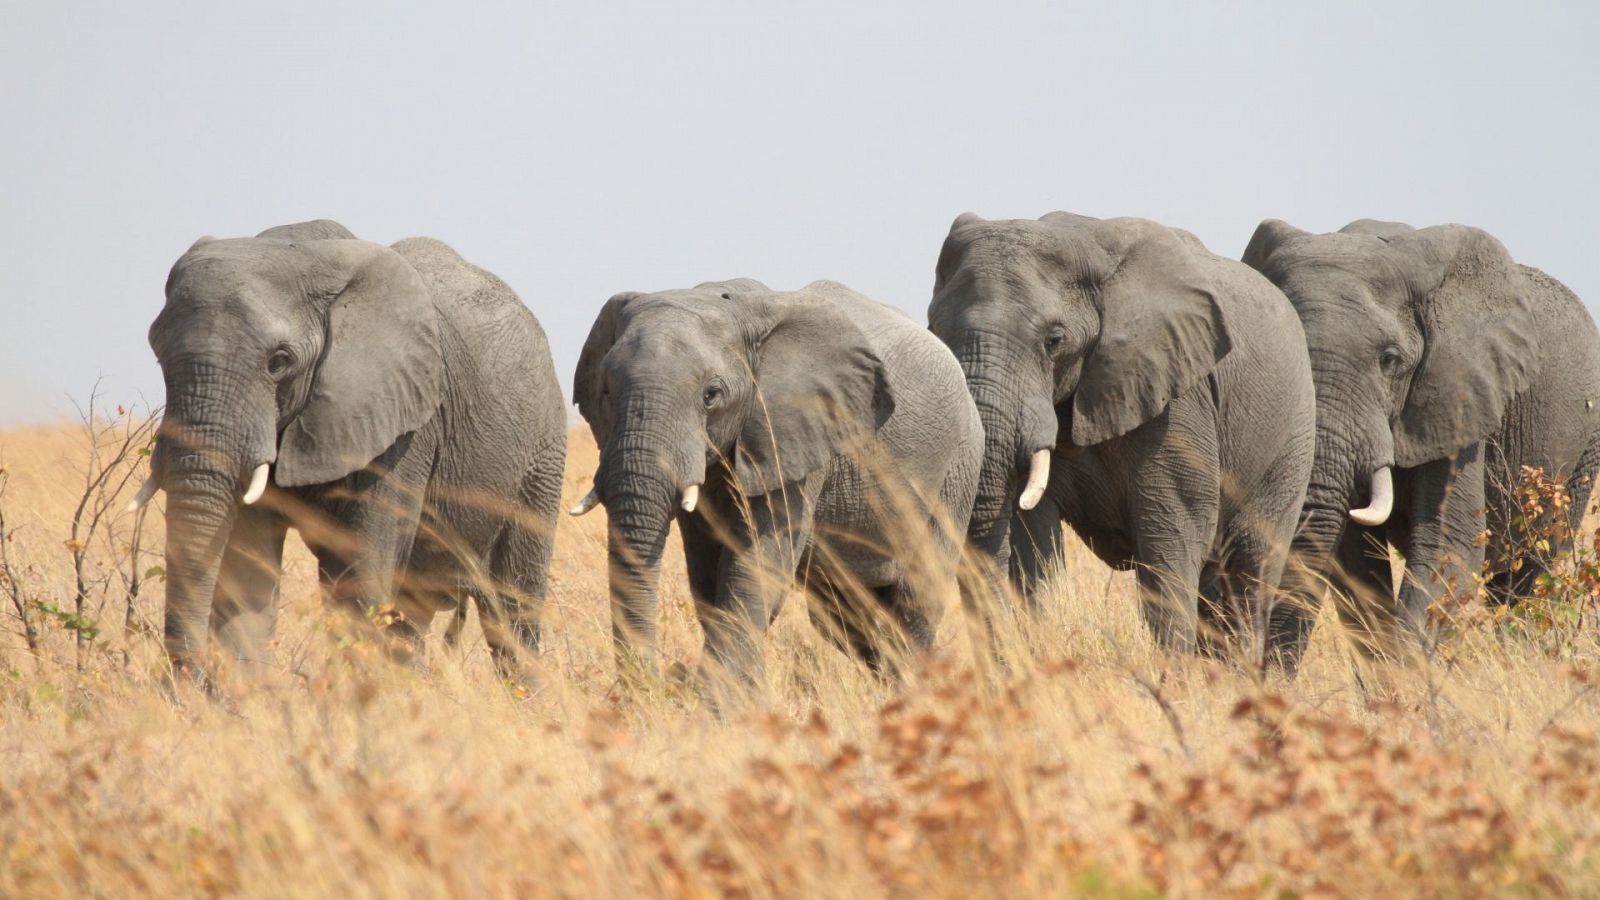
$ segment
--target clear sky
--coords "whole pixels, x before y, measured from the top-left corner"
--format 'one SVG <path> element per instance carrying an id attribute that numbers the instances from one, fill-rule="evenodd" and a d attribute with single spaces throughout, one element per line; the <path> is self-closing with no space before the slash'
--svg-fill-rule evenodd
<path id="1" fill-rule="evenodd" d="M 0 423 L 66 418 L 100 375 L 111 401 L 162 400 L 162 382 L 145 339 L 169 266 L 199 235 L 242 236 L 284 222 L 327 216 L 385 244 L 416 233 L 437 236 L 509 281 L 550 332 L 564 388 L 593 315 L 608 295 L 748 274 L 785 289 L 829 277 L 923 317 L 941 238 L 959 211 L 1018 218 L 1061 208 L 1097 216 L 1140 215 L 1193 230 L 1217 252 L 1236 256 L 1264 216 L 1323 231 L 1360 217 L 1477 224 L 1497 235 L 1520 260 L 1547 269 L 1593 303 L 1600 301 L 1596 213 L 1600 206 L 1600 3 L 1347 3 L 750 3 L 104 3 L 0 0 Z"/>

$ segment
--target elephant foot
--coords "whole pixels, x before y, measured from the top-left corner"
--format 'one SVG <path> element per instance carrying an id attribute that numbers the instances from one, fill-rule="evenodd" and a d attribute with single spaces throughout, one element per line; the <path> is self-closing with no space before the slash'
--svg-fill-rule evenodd
<path id="1" fill-rule="evenodd" d="M 181 708 L 185 707 L 185 695 L 197 694 L 228 715 L 237 717 L 241 715 L 234 693 L 226 688 L 218 676 L 220 666 L 215 663 L 205 664 L 188 660 L 172 659 L 157 679 L 163 694 L 175 705 Z"/>

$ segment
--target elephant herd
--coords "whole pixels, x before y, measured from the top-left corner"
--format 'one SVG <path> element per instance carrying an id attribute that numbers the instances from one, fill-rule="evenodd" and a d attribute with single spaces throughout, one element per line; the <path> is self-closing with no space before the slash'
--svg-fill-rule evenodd
<path id="1" fill-rule="evenodd" d="M 1430 606 L 1487 572 L 1490 602 L 1513 603 L 1540 573 L 1498 551 L 1531 524 L 1514 513 L 1512 491 L 1522 467 L 1537 467 L 1567 486 L 1575 528 L 1600 459 L 1600 336 L 1580 300 L 1548 274 L 1518 263 L 1485 231 L 1454 224 L 1421 229 L 1364 219 L 1327 235 L 1263 221 L 1239 262 L 1212 254 L 1192 233 L 1137 218 L 1101 220 L 1057 211 L 1034 221 L 957 217 L 938 255 L 926 325 L 831 281 L 783 292 L 747 278 L 610 298 L 600 309 L 577 362 L 573 396 L 601 451 L 592 488 L 571 513 L 607 507 L 610 604 L 619 675 L 628 680 L 653 678 L 662 556 L 676 521 L 705 646 L 702 673 L 743 693 L 764 686 L 762 637 L 793 587 L 802 588 L 813 624 L 837 645 L 879 672 L 928 647 L 958 582 L 975 623 L 991 624 L 1010 596 L 1033 608 L 1062 558 L 1064 522 L 1109 566 L 1137 571 L 1140 609 L 1158 646 L 1295 671 L 1326 593 L 1369 654 L 1428 646 Z M 201 678 L 219 648 L 248 667 L 261 664 L 275 623 L 284 536 L 294 526 L 315 554 L 324 593 L 340 607 L 385 622 L 396 655 L 414 655 L 434 614 L 476 601 L 493 659 L 509 675 L 538 644 L 566 453 L 566 411 L 543 330 L 507 285 L 436 240 L 414 237 L 385 248 L 325 219 L 270 229 L 250 239 L 200 239 L 174 264 L 149 338 L 166 379 L 167 405 L 138 504 L 167 491 L 165 649 L 176 667 Z"/>

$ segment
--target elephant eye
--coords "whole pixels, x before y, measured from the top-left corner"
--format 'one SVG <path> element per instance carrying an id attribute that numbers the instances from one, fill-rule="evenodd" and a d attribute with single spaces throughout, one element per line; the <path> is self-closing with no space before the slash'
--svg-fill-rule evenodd
<path id="1" fill-rule="evenodd" d="M 1061 349 L 1065 342 L 1065 335 L 1059 332 L 1053 332 L 1047 338 L 1045 344 L 1046 351 L 1053 354 Z"/>
<path id="2" fill-rule="evenodd" d="M 268 360 L 267 367 L 269 375 L 277 377 L 285 373 L 293 363 L 293 355 L 287 348 L 281 347 L 272 353 Z"/>
<path id="3" fill-rule="evenodd" d="M 1391 375 L 1395 374 L 1400 367 L 1403 360 L 1400 351 L 1395 347 L 1391 346 L 1384 349 L 1380 355 L 1380 365 L 1384 372 Z"/>
<path id="4" fill-rule="evenodd" d="M 722 395 L 722 390 L 719 385 L 713 384 L 708 386 L 704 389 L 702 397 L 703 404 L 708 410 L 716 405 Z"/>

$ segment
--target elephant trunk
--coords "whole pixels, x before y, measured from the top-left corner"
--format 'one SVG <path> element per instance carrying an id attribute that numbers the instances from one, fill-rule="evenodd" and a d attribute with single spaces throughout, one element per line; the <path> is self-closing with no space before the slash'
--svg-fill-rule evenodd
<path id="1" fill-rule="evenodd" d="M 1013 356 L 1019 351 L 1003 338 L 992 333 L 973 331 L 955 343 L 954 350 L 984 427 L 984 448 L 977 493 L 968 528 L 968 540 L 974 550 L 990 562 L 986 594 L 993 599 L 1003 598 L 1010 568 L 1012 519 L 1019 508 L 1030 509 L 1042 498 L 1048 473 L 1049 452 L 1054 448 L 1057 427 L 1048 383 L 1028 384 L 1014 374 L 1025 370 Z M 1026 468 L 1029 484 L 1022 486 L 1022 475 Z"/>
<path id="2" fill-rule="evenodd" d="M 212 602 L 222 560 L 235 512 L 234 479 L 223 476 L 221 472 L 198 469 L 173 474 L 167 478 L 166 604 L 164 634 L 167 653 L 175 665 L 193 664 L 200 659 L 208 640 Z"/>
<path id="3" fill-rule="evenodd" d="M 1364 470 L 1370 471 L 1368 460 L 1381 454 L 1373 448 L 1357 446 L 1366 438 L 1345 438 L 1352 433 L 1348 427 L 1320 421 L 1316 452 L 1294 548 L 1301 563 L 1320 576 L 1329 573 L 1334 565 L 1334 556 L 1347 528 L 1363 523 L 1365 513 L 1378 511 L 1358 509 L 1368 492 Z"/>
<path id="4" fill-rule="evenodd" d="M 165 646 L 169 656 L 177 666 L 197 663 L 208 642 L 213 597 L 238 503 L 249 493 L 259 497 L 265 481 L 259 470 L 274 457 L 275 411 L 270 395 L 259 399 L 272 411 L 254 417 L 241 414 L 240 407 L 250 408 L 248 378 L 219 376 L 215 366 L 199 372 L 192 366 L 172 366 L 168 373 L 168 407 L 152 460 L 152 479 L 167 491 Z"/>
<path id="5" fill-rule="evenodd" d="M 619 671 L 624 677 L 654 673 L 659 599 L 658 592 L 661 559 L 673 514 L 672 489 L 659 479 L 635 474 L 617 477 L 622 486 L 607 492 L 608 532 L 608 581 L 613 624 L 613 638 Z"/>
<path id="6" fill-rule="evenodd" d="M 631 426 L 613 431 L 604 450 L 596 483 L 608 513 L 608 576 L 615 652 L 620 676 L 626 679 L 655 676 L 660 566 L 670 526 L 677 510 L 692 511 L 698 499 L 698 486 L 704 479 L 704 439 L 691 434 L 688 428 L 659 427 L 660 414 L 646 410 L 651 402 L 647 391 L 619 397 L 617 421 Z"/>
<path id="7" fill-rule="evenodd" d="M 1011 358 L 1020 351 L 998 336 L 975 331 L 958 342 L 954 350 L 984 427 L 984 451 L 977 494 L 969 528 L 969 541 L 1003 571 L 1009 559 L 1009 524 L 1017 508 L 1031 508 L 1041 498 L 1048 473 L 1048 455 L 1038 451 L 1054 449 L 1057 429 L 1048 381 L 1028 385 L 1011 373 L 1025 371 L 1022 361 Z M 1019 496 L 1021 474 L 1025 466 L 1029 476 L 1028 488 Z"/>

